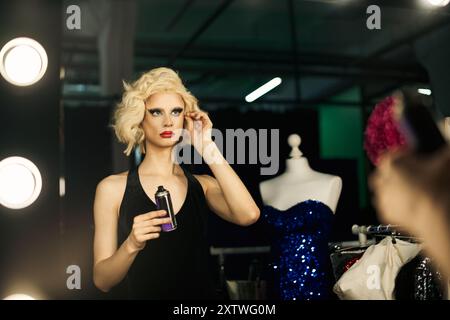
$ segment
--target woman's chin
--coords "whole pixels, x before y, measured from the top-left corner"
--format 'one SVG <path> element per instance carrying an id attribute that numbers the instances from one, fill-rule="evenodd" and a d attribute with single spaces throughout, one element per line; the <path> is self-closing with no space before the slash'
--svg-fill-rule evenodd
<path id="1" fill-rule="evenodd" d="M 158 146 L 159 147 L 168 147 L 166 148 L 172 147 L 179 143 L 179 139 L 169 138 L 162 138 L 154 144 Z"/>

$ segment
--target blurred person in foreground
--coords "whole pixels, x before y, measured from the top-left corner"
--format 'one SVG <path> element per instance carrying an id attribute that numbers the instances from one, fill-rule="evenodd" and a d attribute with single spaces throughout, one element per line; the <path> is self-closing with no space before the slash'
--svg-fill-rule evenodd
<path id="1" fill-rule="evenodd" d="M 366 126 L 364 148 L 369 159 L 376 169 L 368 181 L 374 194 L 373 202 L 381 222 L 398 226 L 412 236 L 420 238 L 425 250 L 436 263 L 441 272 L 450 278 L 450 146 L 444 145 L 434 152 L 425 154 L 416 152 L 414 147 L 409 145 L 407 138 L 399 125 L 398 111 L 401 106 L 398 93 L 385 98 L 377 104 L 370 115 Z"/>
<path id="2" fill-rule="evenodd" d="M 443 274 L 450 279 L 450 147 L 446 146 L 432 155 L 418 155 L 408 151 L 391 151 L 381 156 L 375 172 L 370 178 L 370 186 L 374 194 L 374 204 L 377 210 L 379 217 L 383 222 L 401 226 L 407 232 L 411 235 L 421 239 L 425 250 L 435 261 Z"/>

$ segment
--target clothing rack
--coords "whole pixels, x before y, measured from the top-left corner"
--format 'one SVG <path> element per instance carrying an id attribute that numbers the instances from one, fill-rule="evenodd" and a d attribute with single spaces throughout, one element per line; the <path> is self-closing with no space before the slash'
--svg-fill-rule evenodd
<path id="1" fill-rule="evenodd" d="M 332 242 L 328 243 L 328 247 L 331 253 L 332 252 L 342 252 L 346 250 L 354 250 L 366 248 L 368 246 L 375 244 L 375 240 L 374 239 L 370 239 L 365 242 L 361 243 L 360 241 L 348 241 Z"/>
<path id="2" fill-rule="evenodd" d="M 356 235 L 362 234 L 369 235 L 388 235 L 397 234 L 400 227 L 395 225 L 385 225 L 371 226 L 373 225 L 365 226 L 360 226 L 356 224 L 352 226 L 352 233 Z"/>
<path id="3" fill-rule="evenodd" d="M 360 243 L 363 244 L 367 243 L 367 235 L 378 237 L 380 236 L 384 237 L 387 236 L 391 236 L 395 239 L 401 239 L 410 240 L 418 242 L 420 239 L 403 234 L 399 229 L 401 229 L 401 227 L 397 225 L 379 225 L 375 226 L 371 225 L 367 226 L 360 226 L 356 224 L 352 226 L 352 234 L 358 235 Z"/>
<path id="4" fill-rule="evenodd" d="M 216 247 L 210 246 L 210 254 L 213 256 L 218 256 L 219 262 L 219 272 L 220 282 L 225 286 L 225 257 L 228 255 L 251 254 L 266 253 L 270 253 L 270 246 L 265 246 L 243 247 Z"/>

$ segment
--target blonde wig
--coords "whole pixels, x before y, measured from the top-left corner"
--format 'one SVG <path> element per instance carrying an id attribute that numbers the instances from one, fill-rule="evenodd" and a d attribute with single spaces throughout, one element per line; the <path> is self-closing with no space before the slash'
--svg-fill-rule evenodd
<path id="1" fill-rule="evenodd" d="M 200 111 L 198 104 L 198 100 L 186 89 L 177 73 L 173 70 L 165 67 L 159 67 L 142 74 L 140 78 L 131 84 L 124 82 L 124 91 L 121 102 L 117 106 L 114 113 L 112 126 L 119 141 L 127 145 L 124 152 L 128 157 L 135 146 L 139 146 L 142 153 L 145 153 L 145 137 L 144 132 L 140 125 L 144 118 L 145 114 L 145 103 L 152 94 L 164 92 L 176 93 L 180 95 L 185 105 L 185 112 Z"/>

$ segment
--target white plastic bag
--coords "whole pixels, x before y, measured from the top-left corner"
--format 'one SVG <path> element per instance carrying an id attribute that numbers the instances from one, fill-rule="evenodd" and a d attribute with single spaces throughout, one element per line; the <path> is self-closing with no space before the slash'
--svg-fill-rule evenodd
<path id="1" fill-rule="evenodd" d="M 341 300 L 392 300 L 396 276 L 401 267 L 417 255 L 421 249 L 420 245 L 396 239 L 394 245 L 391 237 L 385 237 L 380 243 L 370 246 L 359 260 L 348 270 L 344 273 L 334 286 L 333 290 Z"/>

